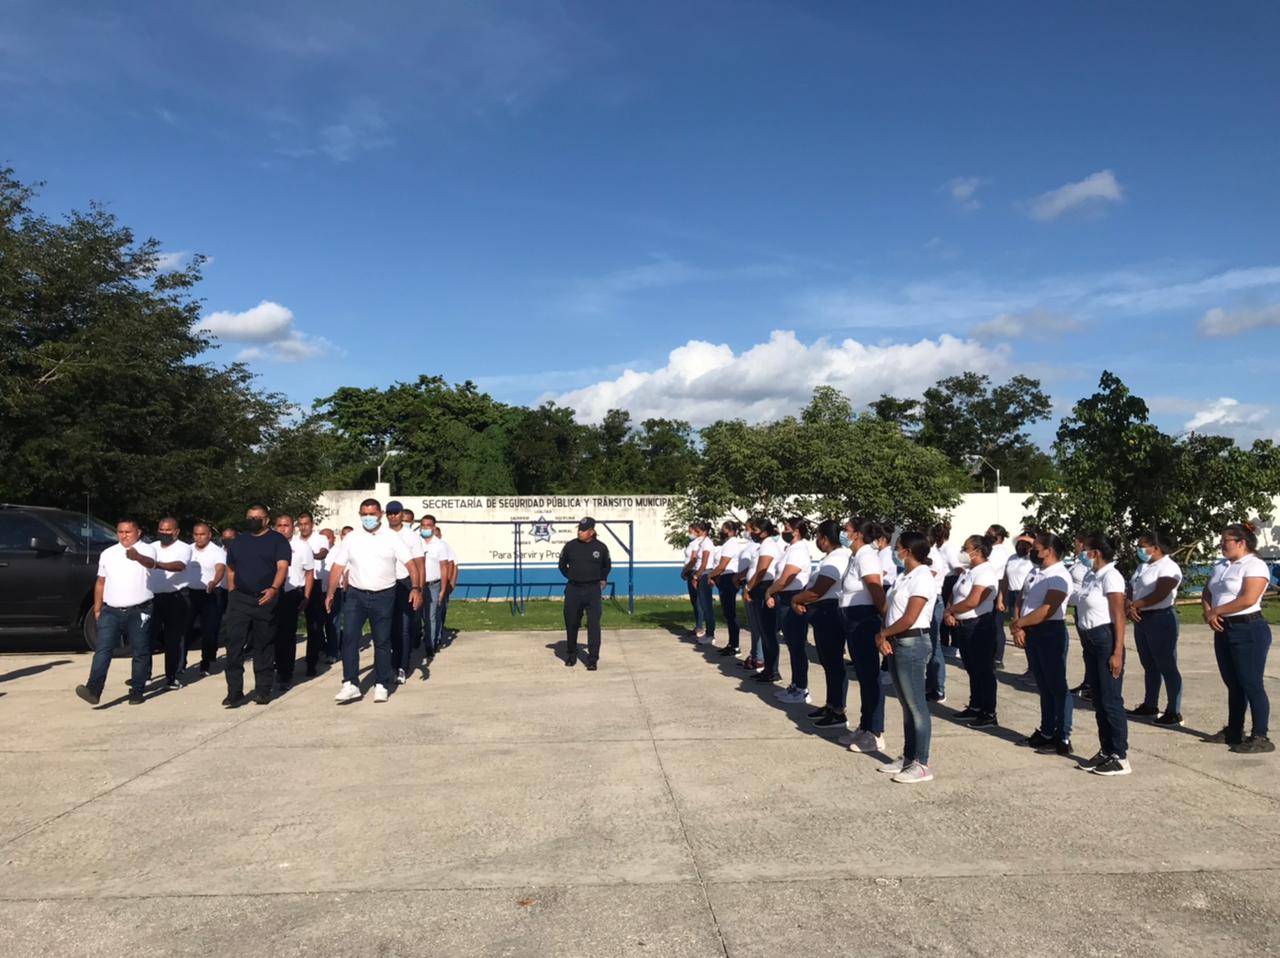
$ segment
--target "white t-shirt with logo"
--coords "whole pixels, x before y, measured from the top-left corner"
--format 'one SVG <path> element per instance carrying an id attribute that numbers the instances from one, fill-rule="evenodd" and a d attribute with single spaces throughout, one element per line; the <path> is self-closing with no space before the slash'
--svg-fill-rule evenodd
<path id="1" fill-rule="evenodd" d="M 761 577 L 761 584 L 766 584 L 774 580 L 782 568 L 781 560 L 787 547 L 779 537 L 774 536 L 766 538 L 760 545 L 757 554 L 757 564 L 767 558 L 771 561 Z"/>
<path id="2" fill-rule="evenodd" d="M 779 572 L 793 566 L 799 570 L 795 575 L 780 592 L 789 593 L 804 589 L 809 582 L 812 565 L 812 556 L 809 546 L 809 541 L 805 539 L 797 539 L 788 545 L 779 562 Z"/>
<path id="3" fill-rule="evenodd" d="M 1247 578 L 1262 578 L 1270 582 L 1270 573 L 1266 563 L 1255 554 L 1250 554 L 1236 561 L 1221 558 L 1214 564 L 1207 585 L 1213 608 L 1229 603 L 1238 597 Z M 1261 611 L 1261 597 L 1247 608 L 1230 613 L 1234 616 Z"/>
<path id="4" fill-rule="evenodd" d="M 220 564 L 226 567 L 226 550 L 212 541 L 202 549 L 196 546 L 192 546 L 192 555 L 194 562 L 195 574 L 191 581 L 191 587 L 205 589 L 212 582 L 216 574 L 216 566 Z M 223 578 L 225 581 L 225 569 Z"/>
<path id="5" fill-rule="evenodd" d="M 867 576 L 881 577 L 879 581 L 883 583 L 883 574 L 876 546 L 869 544 L 865 544 L 858 549 L 842 582 L 840 601 L 841 607 L 856 606 L 874 606 L 873 598 L 864 585 L 863 578 Z"/>
<path id="6" fill-rule="evenodd" d="M 852 559 L 852 553 L 849 548 L 841 546 L 828 553 L 822 558 L 818 562 L 814 577 L 815 584 L 818 578 L 824 577 L 831 580 L 831 585 L 818 597 L 818 601 L 839 599 L 841 595 L 842 582 L 851 565 Z"/>
<path id="7" fill-rule="evenodd" d="M 1132 586 L 1132 597 L 1134 601 L 1143 599 L 1154 592 L 1160 579 L 1171 578 L 1175 580 L 1174 587 L 1167 596 L 1154 605 L 1148 606 L 1142 611 L 1172 608 L 1183 577 L 1181 569 L 1173 559 L 1166 555 L 1158 560 L 1139 564 L 1131 580 Z"/>
<path id="8" fill-rule="evenodd" d="M 385 525 L 381 525 L 372 533 L 362 527 L 351 530 L 330 556 L 331 566 L 341 565 L 346 569 L 347 585 L 352 588 L 370 591 L 381 591 L 394 587 L 398 579 L 397 568 L 402 567 L 413 558 L 403 538 Z"/>
<path id="9" fill-rule="evenodd" d="M 985 588 L 989 590 L 980 603 L 973 609 L 958 614 L 956 618 L 960 620 L 971 620 L 994 611 L 995 596 L 998 589 L 998 579 L 990 560 L 971 566 L 961 572 L 952 590 L 951 602 L 954 606 L 962 603 L 976 590 Z"/>
<path id="10" fill-rule="evenodd" d="M 312 571 L 314 576 L 315 562 L 313 551 L 309 543 L 299 538 L 289 540 L 291 551 L 291 560 L 283 586 L 283 591 L 289 592 L 305 587 L 306 571 Z"/>
<path id="11" fill-rule="evenodd" d="M 888 594 L 884 628 L 888 628 L 905 616 L 910 598 L 917 596 L 925 598 L 924 606 L 913 622 L 907 627 L 911 629 L 928 629 L 932 620 L 933 610 L 938 594 L 938 587 L 931 569 L 927 566 L 921 564 L 898 578 Z"/>
<path id="12" fill-rule="evenodd" d="M 1051 591 L 1058 591 L 1070 598 L 1073 588 L 1070 576 L 1063 562 L 1059 561 L 1046 568 L 1035 570 L 1024 585 L 1021 601 L 1021 615 L 1027 615 L 1046 603 L 1047 594 Z M 1046 621 L 1065 621 L 1065 607 L 1068 603 L 1064 600 Z"/>
<path id="13" fill-rule="evenodd" d="M 1115 594 L 1125 595 L 1125 583 L 1123 577 L 1112 562 L 1100 569 L 1087 571 L 1079 585 L 1077 594 L 1078 626 L 1082 629 L 1092 629 L 1101 627 L 1112 622 L 1108 596 Z"/>
<path id="14" fill-rule="evenodd" d="M 173 593 L 188 588 L 194 575 L 193 570 L 189 567 L 193 564 L 192 546 L 180 540 L 176 540 L 167 546 L 162 545 L 158 542 L 154 543 L 157 561 L 165 563 L 180 562 L 184 565 L 181 571 L 172 572 L 156 568 L 149 570 L 149 588 L 155 594 Z"/>
<path id="15" fill-rule="evenodd" d="M 103 601 L 105 605 L 117 608 L 126 608 L 153 600 L 153 593 L 150 587 L 150 571 L 137 562 L 127 557 L 125 547 L 118 543 L 104 550 L 100 555 L 97 576 L 104 579 Z M 158 551 L 154 545 L 139 541 L 133 547 L 140 555 L 155 559 Z"/>

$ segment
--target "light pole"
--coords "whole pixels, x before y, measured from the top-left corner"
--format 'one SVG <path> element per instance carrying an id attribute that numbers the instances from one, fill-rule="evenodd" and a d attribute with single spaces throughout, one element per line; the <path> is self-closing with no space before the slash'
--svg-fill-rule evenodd
<path id="1" fill-rule="evenodd" d="M 984 464 L 995 472 L 996 480 L 995 493 L 997 497 L 996 502 L 996 521 L 1000 522 L 1000 508 L 999 491 L 1001 483 L 1001 476 L 1000 469 L 996 467 L 988 460 L 984 457 L 976 454 L 972 454 L 966 457 L 972 470 L 972 474 L 977 475 L 981 470 L 979 465 Z"/>
<path id="2" fill-rule="evenodd" d="M 382 470 L 391 457 L 400 455 L 400 450 L 390 448 L 386 448 L 384 457 L 377 467 L 377 476 L 376 481 L 379 486 L 382 482 Z"/>

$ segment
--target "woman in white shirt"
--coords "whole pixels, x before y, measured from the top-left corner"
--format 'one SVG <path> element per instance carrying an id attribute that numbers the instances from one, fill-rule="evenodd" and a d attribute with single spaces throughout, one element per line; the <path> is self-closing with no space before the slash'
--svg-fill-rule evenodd
<path id="1" fill-rule="evenodd" d="M 928 701 L 942 703 L 946 701 L 945 687 L 946 665 L 943 648 L 944 609 L 954 581 L 946 582 L 951 568 L 941 548 L 949 536 L 949 526 L 939 523 L 930 528 L 930 547 L 929 552 L 930 568 L 938 588 L 939 600 L 934 605 L 934 613 L 930 623 L 931 652 L 926 671 L 927 678 L 926 697 Z"/>
<path id="2" fill-rule="evenodd" d="M 1144 697 L 1141 704 L 1128 711 L 1132 716 L 1154 716 L 1154 723 L 1160 725 L 1182 725 L 1181 698 L 1182 680 L 1177 661 L 1179 622 L 1173 606 L 1183 577 L 1181 569 L 1169 555 L 1171 544 L 1155 531 L 1147 530 L 1138 537 L 1136 549 L 1139 565 L 1131 580 L 1131 599 L 1127 607 L 1128 618 L 1134 623 L 1135 643 L 1144 674 Z M 1167 708 L 1162 714 L 1158 707 L 1162 681 L 1167 695 Z"/>
<path id="3" fill-rule="evenodd" d="M 713 585 L 719 596 L 721 609 L 728 632 L 728 643 L 719 653 L 723 656 L 736 655 L 739 650 L 740 630 L 737 617 L 737 582 L 738 564 L 743 545 L 740 535 L 742 525 L 735 520 L 725 520 L 720 529 L 721 543 L 713 554 L 714 565 L 708 575 L 709 582 Z M 714 634 L 709 633 L 708 641 Z"/>
<path id="4" fill-rule="evenodd" d="M 1123 678 L 1125 653 L 1126 601 L 1124 578 L 1114 565 L 1115 546 L 1101 533 L 1092 533 L 1083 537 L 1079 561 L 1088 568 L 1077 590 L 1077 626 L 1084 649 L 1087 681 L 1092 693 L 1099 737 L 1099 750 L 1092 758 L 1079 761 L 1077 767 L 1102 776 L 1127 775 L 1131 770 L 1127 755 L 1128 738 L 1127 719 L 1123 704 Z"/>
<path id="5" fill-rule="evenodd" d="M 734 576 L 735 593 L 741 592 L 748 633 L 751 640 L 751 647 L 748 655 L 741 663 L 744 668 L 754 671 L 762 667 L 761 663 L 763 658 L 761 637 L 758 625 L 756 607 L 750 600 L 747 585 L 752 577 L 759 551 L 759 526 L 757 517 L 752 517 L 745 523 L 745 534 L 742 548 L 739 553 L 737 569 Z"/>
<path id="6" fill-rule="evenodd" d="M 971 719 L 972 728 L 986 728 L 997 726 L 997 682 L 995 672 L 995 650 L 997 635 L 995 604 L 998 582 L 993 565 L 989 560 L 993 543 L 989 537 L 973 535 L 963 541 L 962 554 L 968 559 L 968 567 L 961 572 L 951 593 L 951 603 L 944 609 L 944 622 L 952 628 L 964 667 L 969 676 L 970 695 L 968 707 L 956 715 L 957 719 Z"/>
<path id="7" fill-rule="evenodd" d="M 865 520 L 850 520 L 844 525 L 845 538 L 852 553 L 852 563 L 842 582 L 840 602 L 846 642 L 860 689 L 860 716 L 857 728 L 838 740 L 853 752 L 883 752 L 885 696 L 881 678 L 881 661 L 876 642 L 885 605 L 885 593 L 877 544 L 883 533 L 878 523 Z"/>
<path id="8" fill-rule="evenodd" d="M 1071 578 L 1061 559 L 1068 546 L 1059 535 L 1039 531 L 1034 538 L 1029 556 L 1035 569 L 1024 588 L 1018 616 L 1011 621 L 1010 628 L 1015 644 L 1024 649 L 1036 683 L 1041 709 L 1040 726 L 1029 736 L 1019 741 L 1019 745 L 1035 748 L 1041 754 L 1069 755 L 1073 703 L 1068 689 L 1066 665 L 1069 642 L 1065 621 L 1065 603 L 1072 590 Z"/>
<path id="9" fill-rule="evenodd" d="M 757 522 L 759 545 L 755 569 L 747 585 L 748 598 L 755 608 L 761 640 L 761 667 L 755 679 L 759 682 L 772 684 L 780 680 L 777 610 L 773 604 L 767 600 L 768 592 L 777 574 L 781 572 L 781 561 L 785 548 L 772 521 L 761 517 Z"/>
<path id="10" fill-rule="evenodd" d="M 891 588 L 900 570 L 896 560 L 895 551 L 890 544 L 893 537 L 894 527 L 886 522 L 882 527 L 881 535 L 877 541 L 878 553 L 882 571 L 882 582 L 886 590 Z"/>
<path id="11" fill-rule="evenodd" d="M 1260 753 L 1275 751 L 1268 737 L 1269 702 L 1264 683 L 1265 666 L 1272 636 L 1261 610 L 1261 599 L 1270 581 L 1269 568 L 1256 554 L 1256 531 L 1251 524 L 1231 524 L 1223 531 L 1220 546 L 1223 556 L 1214 566 L 1202 596 L 1204 619 L 1215 632 L 1215 652 L 1221 676 L 1228 689 L 1228 723 L 1221 731 L 1205 741 L 1229 744 L 1233 752 Z M 1252 715 L 1252 734 L 1245 740 L 1243 733 L 1246 706 Z"/>
<path id="12" fill-rule="evenodd" d="M 997 641 L 995 653 L 995 663 L 998 668 L 1003 666 L 1006 638 L 1003 628 L 1005 616 L 1016 617 L 1022 590 L 1033 567 L 1028 557 L 1033 537 L 1025 532 L 1015 541 L 1013 554 L 1007 559 L 1002 572 L 996 570 L 996 563 L 992 561 L 993 571 L 997 571 L 1001 584 L 1001 594 L 997 599 L 996 611 L 997 631 Z"/>
<path id="13" fill-rule="evenodd" d="M 711 585 L 708 579 L 709 567 L 715 548 L 710 535 L 711 525 L 704 520 L 693 523 L 692 529 L 696 534 L 690 577 L 697 613 L 695 634 L 700 643 L 714 636 L 715 626 L 714 610 Z"/>
<path id="14" fill-rule="evenodd" d="M 698 578 L 695 573 L 702 558 L 701 547 L 702 534 L 699 522 L 690 523 L 688 531 L 689 541 L 685 549 L 685 563 L 681 571 L 681 578 L 686 581 L 689 598 L 695 615 L 695 635 L 700 637 L 705 634 L 703 618 L 703 609 L 698 592 Z"/>
<path id="15" fill-rule="evenodd" d="M 786 704 L 809 703 L 807 642 L 808 632 L 808 614 L 791 608 L 791 599 L 807 585 L 811 573 L 812 559 L 809 547 L 809 522 L 801 516 L 794 516 L 784 521 L 783 540 L 788 546 L 780 561 L 781 569 L 766 594 L 766 603 L 773 603 L 778 612 L 779 627 L 788 648 L 791 671 L 791 682 L 787 689 L 778 692 L 778 697 Z"/>
<path id="16" fill-rule="evenodd" d="M 888 595 L 883 627 L 877 636 L 877 648 L 887 659 L 903 711 L 904 727 L 903 755 L 900 760 L 883 765 L 880 770 L 892 775 L 892 781 L 907 784 L 923 783 L 934 779 L 930 766 L 931 718 L 925 693 L 926 665 L 930 655 L 929 627 L 939 590 L 930 567 L 928 539 L 920 532 L 906 531 L 899 537 L 895 551 L 903 566 L 903 572 L 896 580 Z"/>
<path id="17" fill-rule="evenodd" d="M 1083 558 L 1085 546 L 1085 532 L 1075 534 L 1072 543 L 1072 564 L 1067 568 L 1072 582 L 1072 591 L 1067 600 L 1077 635 L 1080 635 L 1077 602 L 1080 588 L 1084 578 L 1091 568 L 1088 562 Z M 1087 700 L 1092 696 L 1086 670 L 1085 677 L 1078 686 L 1070 689 L 1071 693 Z M 1087 669 L 1088 653 L 1081 638 L 1082 659 Z"/>
<path id="18" fill-rule="evenodd" d="M 841 583 L 848 571 L 852 557 L 851 550 L 841 544 L 840 524 L 833 520 L 826 520 L 818 525 L 814 540 L 823 557 L 819 562 L 812 581 L 791 599 L 792 610 L 808 617 L 813 629 L 815 643 L 826 681 L 826 698 L 823 706 L 808 714 L 814 725 L 820 728 L 846 727 L 847 674 L 844 661 L 845 639 L 839 604 Z"/>

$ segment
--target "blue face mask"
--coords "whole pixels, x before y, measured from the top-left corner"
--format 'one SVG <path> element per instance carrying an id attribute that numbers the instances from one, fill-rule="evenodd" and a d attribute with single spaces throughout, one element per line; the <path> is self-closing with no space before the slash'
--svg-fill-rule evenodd
<path id="1" fill-rule="evenodd" d="M 433 529 L 423 528 L 425 529 L 420 529 L 420 534 L 423 539 L 428 539 L 432 537 L 434 533 Z"/>
<path id="2" fill-rule="evenodd" d="M 363 515 L 361 518 L 361 524 L 364 529 L 368 531 L 374 531 L 380 523 L 380 517 L 371 515 Z"/>
<path id="3" fill-rule="evenodd" d="M 1137 549 L 1137 557 L 1140 563 L 1147 563 L 1151 561 L 1151 555 L 1146 548 L 1139 546 Z"/>
<path id="4" fill-rule="evenodd" d="M 905 564 L 901 557 L 895 553 L 893 557 L 893 560 L 896 567 L 900 571 L 905 569 Z"/>
<path id="5" fill-rule="evenodd" d="M 1086 551 L 1082 551 L 1077 555 L 1077 560 L 1087 566 L 1092 567 L 1092 563 Z"/>
<path id="6" fill-rule="evenodd" d="M 851 545 L 851 541 L 847 533 L 842 530 L 839 535 L 839 541 L 841 546 L 848 549 Z"/>

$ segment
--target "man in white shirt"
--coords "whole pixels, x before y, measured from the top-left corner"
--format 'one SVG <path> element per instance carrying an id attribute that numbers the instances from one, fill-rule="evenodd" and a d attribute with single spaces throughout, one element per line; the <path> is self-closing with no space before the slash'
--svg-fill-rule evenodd
<path id="1" fill-rule="evenodd" d="M 309 602 L 314 586 L 314 572 L 315 562 L 311 546 L 306 542 L 294 536 L 295 527 L 292 517 L 286 514 L 278 516 L 275 521 L 275 531 L 288 541 L 291 553 L 290 563 L 276 610 L 275 625 L 275 644 L 276 692 L 282 694 L 291 688 L 296 667 L 297 629 L 299 615 Z"/>
<path id="2" fill-rule="evenodd" d="M 410 607 L 415 610 L 421 607 L 421 570 L 402 537 L 384 525 L 382 509 L 378 499 L 364 499 L 359 508 L 361 527 L 348 534 L 330 557 L 329 588 L 325 609 L 332 611 L 335 592 L 346 574 L 347 583 L 342 634 L 343 684 L 335 698 L 340 705 L 358 700 L 363 694 L 359 687 L 359 653 L 364 624 L 370 623 L 374 649 L 375 703 L 386 702 L 395 676 L 391 650 L 391 626 L 394 607 L 398 565 L 408 569 L 410 576 Z"/>
<path id="3" fill-rule="evenodd" d="M 334 602 L 331 610 L 325 608 L 326 599 L 330 591 L 329 578 L 332 561 L 332 554 L 336 549 L 338 541 L 335 531 L 327 527 L 319 531 L 328 544 L 324 566 L 323 589 L 320 602 L 321 609 L 324 614 L 324 655 L 326 664 L 331 665 L 341 662 L 341 647 L 340 643 L 342 602 L 346 590 L 341 583 L 336 584 L 333 591 Z"/>
<path id="4" fill-rule="evenodd" d="M 457 585 L 459 568 L 457 554 L 451 545 L 445 540 L 441 526 L 436 523 L 436 535 L 440 540 L 444 550 L 441 559 L 441 587 L 440 610 L 437 627 L 437 642 L 439 647 L 447 647 L 453 643 L 453 633 L 447 628 L 447 614 L 451 596 Z"/>
<path id="5" fill-rule="evenodd" d="M 306 675 L 312 677 L 318 674 L 318 663 L 325 640 L 328 617 L 324 608 L 324 600 L 327 589 L 327 559 L 330 547 L 328 539 L 315 528 L 313 514 L 303 511 L 297 517 L 297 538 L 311 549 L 314 565 L 313 571 L 314 585 L 304 607 L 307 638 L 305 657 Z"/>
<path id="6" fill-rule="evenodd" d="M 213 542 L 211 529 L 206 523 L 197 523 L 193 528 L 193 565 L 189 593 L 191 604 L 191 615 L 186 644 L 187 649 L 193 648 L 195 626 L 198 621 L 201 629 L 201 658 L 199 670 L 201 676 L 209 676 L 217 657 L 219 633 L 225 601 L 226 552 L 221 546 Z"/>
<path id="7" fill-rule="evenodd" d="M 420 523 L 419 534 L 424 550 L 424 577 L 423 610 L 425 653 L 426 660 L 430 662 L 439 650 L 442 636 L 443 606 L 447 581 L 449 557 L 453 551 L 439 535 L 434 515 L 426 514 Z"/>
<path id="8" fill-rule="evenodd" d="M 401 501 L 391 500 L 386 505 L 385 518 L 388 529 L 398 535 L 404 542 L 411 556 L 410 563 L 396 563 L 396 597 L 392 615 L 391 632 L 392 660 L 396 672 L 395 681 L 402 685 L 407 679 L 412 653 L 418 609 L 410 605 L 411 588 L 415 582 L 421 587 L 424 550 L 420 537 L 404 519 L 404 511 Z"/>
<path id="9" fill-rule="evenodd" d="M 152 658 L 149 629 L 153 606 L 153 594 L 149 585 L 149 571 L 155 567 L 156 547 L 141 541 L 141 529 L 134 519 L 122 519 L 116 526 L 118 543 L 104 550 L 100 556 L 93 600 L 93 613 L 96 624 L 95 651 L 87 684 L 76 687 L 76 694 L 91 705 L 99 704 L 114 653 L 123 640 L 130 644 L 132 652 L 132 681 L 129 696 L 129 704 L 141 704 L 144 700 L 144 689 L 149 678 Z"/>
<path id="10" fill-rule="evenodd" d="M 157 524 L 156 565 L 149 571 L 150 588 L 154 595 L 152 626 L 155 639 L 163 642 L 166 690 L 182 689 L 182 683 L 178 677 L 179 671 L 184 668 L 186 656 L 185 645 L 191 611 L 188 590 L 192 576 L 189 566 L 193 563 L 192 546 L 178 539 L 179 525 L 174 517 L 165 517 Z"/>

